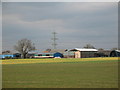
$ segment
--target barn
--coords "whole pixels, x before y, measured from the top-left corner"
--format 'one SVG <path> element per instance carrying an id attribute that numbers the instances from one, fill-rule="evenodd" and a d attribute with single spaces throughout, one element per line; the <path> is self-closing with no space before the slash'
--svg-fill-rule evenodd
<path id="1" fill-rule="evenodd" d="M 74 48 L 76 49 L 72 49 L 68 52 L 70 52 L 74 53 L 74 58 L 86 58 L 95 57 L 95 52 L 96 54 L 98 50 L 97 49 L 93 49 L 79 48 Z"/>
<path id="2" fill-rule="evenodd" d="M 120 57 L 120 50 L 113 50 L 112 52 L 111 50 L 110 57 Z"/>

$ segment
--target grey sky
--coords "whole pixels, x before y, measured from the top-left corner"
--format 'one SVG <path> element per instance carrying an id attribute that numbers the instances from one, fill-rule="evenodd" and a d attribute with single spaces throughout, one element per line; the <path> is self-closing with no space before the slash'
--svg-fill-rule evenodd
<path id="1" fill-rule="evenodd" d="M 51 3 L 45 2 L 26 2 L 28 3 L 22 2 L 16 2 L 18 3 L 13 2 L 9 3 L 10 2 L 3 2 L 2 6 L 3 12 L 2 11 L 3 16 L 2 19 L 3 19 L 2 23 L 3 27 L 3 37 L 3 50 L 13 50 L 13 46 L 17 43 L 17 41 L 23 38 L 26 38 L 32 40 L 38 50 L 42 51 L 48 48 L 53 48 L 51 44 L 52 42 L 51 37 L 52 39 L 52 32 L 56 31 L 58 33 L 57 36 L 59 38 L 57 41 L 58 45 L 57 48 L 60 49 L 67 49 L 79 47 L 83 47 L 85 45 L 89 43 L 96 47 L 97 48 L 111 49 L 112 48 L 117 47 L 118 43 L 118 3 L 113 2 L 111 3 L 99 3 L 89 2 L 91 3 L 85 2 L 87 3 L 79 2 L 74 3 L 72 2 L 66 2 L 68 3 L 62 2 L 49 2 Z"/>

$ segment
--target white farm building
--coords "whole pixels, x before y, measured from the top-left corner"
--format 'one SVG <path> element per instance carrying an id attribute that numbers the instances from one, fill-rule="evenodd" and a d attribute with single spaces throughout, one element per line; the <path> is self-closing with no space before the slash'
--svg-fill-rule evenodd
<path id="1" fill-rule="evenodd" d="M 95 57 L 95 53 L 99 52 L 98 51 L 97 49 L 92 49 L 80 48 L 77 48 L 69 50 L 69 52 L 73 52 L 74 54 L 74 58 L 84 58 Z"/>

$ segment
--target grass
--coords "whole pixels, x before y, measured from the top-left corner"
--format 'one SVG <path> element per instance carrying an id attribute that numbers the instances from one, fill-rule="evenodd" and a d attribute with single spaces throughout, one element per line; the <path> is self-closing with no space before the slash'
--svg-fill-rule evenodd
<path id="1" fill-rule="evenodd" d="M 3 60 L 2 68 L 3 76 L 3 84 L 2 82 L 3 88 L 117 88 L 118 86 L 118 63 L 117 58 L 86 58 L 84 59 L 32 59 L 22 60 L 24 59 L 16 60 Z M 14 64 L 10 63 L 13 62 L 14 62 Z"/>

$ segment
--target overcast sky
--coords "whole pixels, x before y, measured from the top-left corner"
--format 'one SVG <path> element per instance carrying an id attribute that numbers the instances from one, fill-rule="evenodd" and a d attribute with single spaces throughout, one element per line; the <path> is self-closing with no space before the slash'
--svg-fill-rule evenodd
<path id="1" fill-rule="evenodd" d="M 51 37 L 52 38 L 53 37 L 52 32 L 57 32 L 57 39 L 58 37 L 57 44 L 57 49 L 72 49 L 78 47 L 83 48 L 86 44 L 90 44 L 97 48 L 99 48 L 110 49 L 118 46 L 118 3 L 113 2 L 111 3 L 109 2 L 105 3 L 83 2 L 75 2 L 77 3 L 69 2 L 49 2 L 51 3 L 45 2 L 16 2 L 3 2 L 2 7 L 2 17 L 3 21 L 2 22 L 3 27 L 2 25 L 3 50 L 14 50 L 13 47 L 17 42 L 19 40 L 25 38 L 30 39 L 35 45 L 38 50 L 42 51 L 49 48 L 53 49 Z"/>

